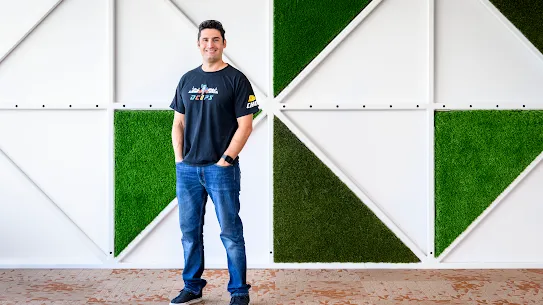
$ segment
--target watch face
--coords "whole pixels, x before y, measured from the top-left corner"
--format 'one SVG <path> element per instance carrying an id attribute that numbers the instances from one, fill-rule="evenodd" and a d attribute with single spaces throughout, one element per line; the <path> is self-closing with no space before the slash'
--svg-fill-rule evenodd
<path id="1" fill-rule="evenodd" d="M 227 155 L 223 155 L 224 160 L 228 163 L 232 164 L 233 163 L 233 159 L 229 156 Z"/>

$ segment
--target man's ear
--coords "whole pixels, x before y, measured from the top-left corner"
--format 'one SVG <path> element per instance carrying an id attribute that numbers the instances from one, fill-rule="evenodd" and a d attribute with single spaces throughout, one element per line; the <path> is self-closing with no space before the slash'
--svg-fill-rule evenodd
<path id="1" fill-rule="evenodd" d="M 224 49 L 226 47 L 227 43 L 226 39 L 223 39 L 223 41 Z"/>

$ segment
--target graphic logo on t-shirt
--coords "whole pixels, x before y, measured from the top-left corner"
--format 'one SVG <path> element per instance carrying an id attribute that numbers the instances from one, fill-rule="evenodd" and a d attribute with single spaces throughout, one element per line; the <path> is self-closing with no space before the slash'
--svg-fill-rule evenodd
<path id="1" fill-rule="evenodd" d="M 255 95 L 250 95 L 248 99 L 247 109 L 251 108 L 258 105 L 258 103 L 257 103 Z"/>
<path id="2" fill-rule="evenodd" d="M 209 88 L 206 84 L 202 84 L 199 89 L 193 86 L 191 90 L 187 93 L 192 94 L 189 100 L 212 100 L 213 96 L 218 93 L 218 91 L 217 87 L 213 88 Z"/>

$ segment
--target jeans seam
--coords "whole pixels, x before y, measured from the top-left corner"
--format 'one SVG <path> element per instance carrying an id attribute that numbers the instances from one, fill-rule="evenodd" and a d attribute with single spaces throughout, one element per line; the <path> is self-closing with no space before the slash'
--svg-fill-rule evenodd
<path id="1" fill-rule="evenodd" d="M 203 241 L 202 233 L 203 235 L 203 224 L 205 209 L 207 194 L 208 193 L 204 190 L 202 198 L 202 202 L 201 206 L 202 206 L 200 213 L 199 226 L 199 238 L 202 238 L 200 241 L 202 245 L 200 248 L 201 255 L 202 257 L 202 261 L 204 258 Z"/>

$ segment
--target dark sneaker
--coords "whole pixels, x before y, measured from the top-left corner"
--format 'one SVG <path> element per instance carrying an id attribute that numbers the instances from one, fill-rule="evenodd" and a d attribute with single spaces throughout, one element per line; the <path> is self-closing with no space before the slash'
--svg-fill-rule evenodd
<path id="1" fill-rule="evenodd" d="M 249 295 L 244 295 L 242 296 L 232 296 L 230 303 L 230 305 L 248 305 L 250 300 Z"/>
<path id="2" fill-rule="evenodd" d="M 170 305 L 183 305 L 194 304 L 199 302 L 202 301 L 202 294 L 201 292 L 197 295 L 191 292 L 184 289 L 182 290 L 181 290 L 178 296 L 171 300 L 171 301 Z"/>

